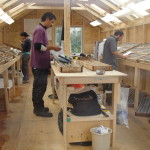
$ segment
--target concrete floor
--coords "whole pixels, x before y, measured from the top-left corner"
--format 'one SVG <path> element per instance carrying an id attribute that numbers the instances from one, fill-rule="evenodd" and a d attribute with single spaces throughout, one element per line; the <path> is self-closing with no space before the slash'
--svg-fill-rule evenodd
<path id="1" fill-rule="evenodd" d="M 8 114 L 0 112 L 0 150 L 64 150 L 63 145 L 63 138 L 58 129 L 57 120 L 57 115 L 60 110 L 60 108 L 58 104 L 53 105 L 51 101 L 48 97 L 50 93 L 50 86 L 48 89 L 44 97 L 45 101 L 45 106 L 48 106 L 53 113 L 54 117 L 50 118 L 46 118 L 38 117 L 33 114 L 33 109 L 31 97 L 32 92 L 32 80 L 30 83 L 24 84 L 19 87 L 23 90 L 21 94 L 15 98 L 15 100 L 10 103 L 10 110 Z M 110 150 L 150 150 L 150 129 L 149 118 L 143 117 L 139 117 L 134 115 L 135 110 L 133 108 L 129 108 L 129 129 L 121 125 L 117 125 L 116 146 Z M 73 146 L 69 145 L 68 150 L 92 150 L 91 146 L 86 147 L 80 146 Z"/>

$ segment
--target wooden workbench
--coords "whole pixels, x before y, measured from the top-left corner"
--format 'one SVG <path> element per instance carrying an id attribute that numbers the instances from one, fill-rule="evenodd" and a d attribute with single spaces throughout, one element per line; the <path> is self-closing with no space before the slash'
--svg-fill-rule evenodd
<path id="1" fill-rule="evenodd" d="M 96 75 L 96 71 L 91 71 L 84 68 L 82 73 L 63 73 L 59 72 L 59 71 L 55 65 L 52 65 L 51 79 L 52 83 L 52 90 L 54 95 L 54 76 L 56 76 L 59 81 L 60 86 L 59 87 L 59 93 L 58 93 L 56 88 L 57 93 L 60 101 L 60 105 L 63 110 L 63 120 L 63 134 L 64 138 L 65 150 L 67 150 L 67 147 L 68 143 L 74 142 L 78 142 L 89 141 L 91 140 L 90 128 L 98 126 L 102 124 L 103 125 L 107 127 L 109 127 L 113 130 L 111 138 L 111 145 L 112 147 L 115 143 L 116 127 L 116 111 L 117 101 L 119 101 L 120 97 L 120 86 L 121 78 L 122 76 L 126 76 L 126 74 L 116 71 L 106 71 L 104 75 Z M 107 118 L 102 115 L 91 116 L 81 117 L 75 116 L 69 112 L 67 112 L 67 104 L 68 106 L 67 97 L 67 85 L 70 84 L 96 84 L 99 83 L 112 83 L 113 85 L 113 91 L 112 110 L 111 115 Z M 68 122 L 67 119 L 67 114 L 69 117 Z"/>
<path id="2" fill-rule="evenodd" d="M 150 72 L 150 67 L 149 63 L 143 63 L 129 60 L 119 59 L 118 63 L 119 65 L 119 70 L 120 70 L 128 74 L 129 72 L 129 84 L 135 88 L 135 95 L 134 108 L 137 109 L 139 100 L 139 93 L 141 89 L 140 85 L 141 83 L 140 84 L 141 78 L 141 71 L 144 70 L 148 72 L 146 73 Z M 148 85 L 149 87 L 150 83 L 149 76 L 147 76 L 146 80 L 145 78 L 146 85 Z M 131 68 L 133 70 L 131 70 L 127 72 L 127 70 L 123 67 L 126 66 L 127 66 Z M 147 92 L 149 95 L 150 93 L 148 90 L 147 90 L 144 91 Z M 147 89 L 149 89 L 148 87 Z"/>
<path id="3" fill-rule="evenodd" d="M 16 69 L 14 68 L 17 68 L 17 84 L 19 84 L 19 78 L 20 62 L 20 55 L 17 56 L 13 59 L 10 61 L 2 65 L 0 65 L 0 74 L 4 75 L 3 76 L 4 82 L 4 88 L 5 98 L 6 110 L 8 113 L 9 109 L 9 104 L 8 93 L 7 89 L 8 85 L 8 68 L 11 67 L 12 69 L 12 76 L 13 92 L 13 97 L 15 94 L 15 76 L 16 72 L 15 74 Z"/>

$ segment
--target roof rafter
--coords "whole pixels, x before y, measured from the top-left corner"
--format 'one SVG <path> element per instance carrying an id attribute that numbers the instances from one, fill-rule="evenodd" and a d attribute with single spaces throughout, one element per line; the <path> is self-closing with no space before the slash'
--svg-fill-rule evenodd
<path id="1" fill-rule="evenodd" d="M 12 0 L 8 2 L 7 3 L 2 5 L 1 8 L 4 9 L 5 9 L 18 1 L 19 0 Z"/>
<path id="2" fill-rule="evenodd" d="M 101 17 L 96 13 L 91 10 L 83 5 L 78 3 L 77 5 L 81 7 L 85 8 L 85 10 L 86 10 L 95 16 L 99 19 L 103 18 Z M 108 24 L 113 27 L 115 26 L 111 23 L 106 23 Z"/>
<path id="3" fill-rule="evenodd" d="M 105 0 L 98 0 L 105 4 L 111 8 L 116 11 L 120 10 L 120 9 L 109 2 Z M 134 20 L 132 17 L 128 16 L 125 17 L 127 18 L 131 21 L 135 21 Z"/>

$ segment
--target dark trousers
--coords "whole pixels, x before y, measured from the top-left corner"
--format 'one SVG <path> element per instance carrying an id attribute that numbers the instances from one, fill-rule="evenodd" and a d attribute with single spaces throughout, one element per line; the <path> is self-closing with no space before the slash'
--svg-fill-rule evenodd
<path id="1" fill-rule="evenodd" d="M 44 104 L 43 97 L 46 91 L 47 85 L 47 78 L 49 73 L 48 70 L 34 69 L 32 67 L 32 70 L 34 78 L 33 84 L 32 97 L 33 105 L 35 109 L 39 110 L 44 108 Z"/>
<path id="2" fill-rule="evenodd" d="M 25 81 L 29 80 L 29 70 L 28 65 L 30 57 L 30 55 L 28 54 L 23 54 L 22 57 L 22 69 L 23 77 L 23 81 Z"/>

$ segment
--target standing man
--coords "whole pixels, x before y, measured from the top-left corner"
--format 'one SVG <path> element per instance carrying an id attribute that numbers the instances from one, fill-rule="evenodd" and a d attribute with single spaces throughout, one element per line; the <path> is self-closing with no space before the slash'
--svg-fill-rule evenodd
<path id="1" fill-rule="evenodd" d="M 49 108 L 45 107 L 44 108 L 44 104 L 43 97 L 46 91 L 47 85 L 47 79 L 49 72 L 50 67 L 51 69 L 50 62 L 50 50 L 54 50 L 57 51 L 61 50 L 61 48 L 57 46 L 52 46 L 48 44 L 48 39 L 46 29 L 53 26 L 54 22 L 55 22 L 56 18 L 52 13 L 48 12 L 41 17 L 41 23 L 38 25 L 37 26 L 33 34 L 32 48 L 31 63 L 32 70 L 34 78 L 33 85 L 32 98 L 34 109 L 34 113 L 38 116 L 47 117 L 51 117 L 53 116 L 51 112 L 49 112 Z"/>
<path id="2" fill-rule="evenodd" d="M 123 58 L 127 58 L 129 56 L 124 56 L 117 51 L 117 42 L 121 40 L 123 38 L 124 34 L 121 30 L 116 30 L 118 31 L 115 31 L 114 35 L 110 35 L 110 37 L 108 37 L 106 41 L 105 40 L 103 55 L 103 62 L 107 64 L 112 65 L 114 70 L 117 70 L 117 57 Z"/>
<path id="3" fill-rule="evenodd" d="M 22 67 L 23 79 L 23 83 L 28 83 L 29 81 L 29 70 L 28 65 L 30 57 L 31 42 L 31 41 L 28 37 L 29 35 L 25 32 L 21 32 L 23 33 L 20 33 L 21 40 L 20 41 L 22 49 Z"/>
<path id="4" fill-rule="evenodd" d="M 127 58 L 129 56 L 124 56 L 117 51 L 117 42 L 121 40 L 122 40 L 122 39 L 124 35 L 124 33 L 120 30 L 116 30 L 114 34 L 115 35 L 110 35 L 105 42 L 104 46 L 103 55 L 103 62 L 107 64 L 112 65 L 113 69 L 116 70 L 117 70 L 117 57 L 123 58 Z M 103 91 L 107 90 L 110 91 L 112 90 L 112 84 L 103 84 Z"/>

